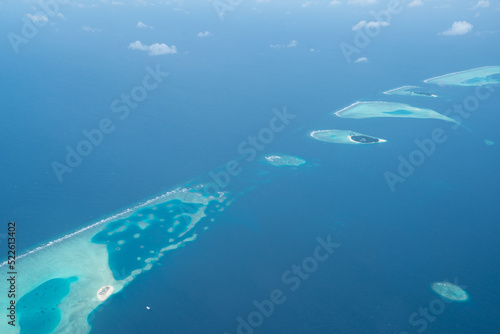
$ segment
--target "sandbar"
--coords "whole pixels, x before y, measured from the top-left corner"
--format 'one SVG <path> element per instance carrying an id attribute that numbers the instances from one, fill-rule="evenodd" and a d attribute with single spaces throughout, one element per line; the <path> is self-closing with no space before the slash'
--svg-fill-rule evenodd
<path id="1" fill-rule="evenodd" d="M 98 290 L 96 295 L 97 295 L 98 300 L 103 301 L 107 299 L 113 292 L 114 288 L 110 285 L 107 285 L 102 287 Z"/>

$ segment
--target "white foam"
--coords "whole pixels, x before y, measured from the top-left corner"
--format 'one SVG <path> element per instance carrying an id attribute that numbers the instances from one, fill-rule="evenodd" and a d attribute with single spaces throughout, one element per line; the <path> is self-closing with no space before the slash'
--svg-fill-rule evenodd
<path id="1" fill-rule="evenodd" d="M 122 219 L 128 215 L 143 207 L 172 195 L 178 192 L 184 193 L 190 190 L 186 188 L 180 189 L 179 188 L 174 190 L 167 192 L 152 199 L 146 201 L 133 207 L 126 209 L 123 211 L 85 227 L 80 229 L 75 232 L 69 234 L 28 251 L 16 257 L 18 260 L 28 255 L 33 254 L 70 238 L 78 235 L 86 231 L 103 224 L 109 223 L 113 221 L 118 219 Z M 9 262 L 6 260 L 0 264 L 0 268 L 6 265 Z"/>

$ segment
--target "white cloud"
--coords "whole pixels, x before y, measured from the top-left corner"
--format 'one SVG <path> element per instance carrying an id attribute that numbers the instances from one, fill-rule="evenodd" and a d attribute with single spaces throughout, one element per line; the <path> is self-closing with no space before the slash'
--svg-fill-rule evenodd
<path id="1" fill-rule="evenodd" d="M 272 44 L 271 43 L 270 48 L 277 48 L 275 49 L 284 48 L 290 48 L 295 47 L 299 44 L 298 43 L 296 40 L 292 40 L 287 44 Z"/>
<path id="2" fill-rule="evenodd" d="M 46 16 L 39 14 L 37 14 L 33 15 L 28 13 L 27 15 L 26 13 L 26 17 L 32 21 L 37 23 L 42 22 L 48 22 L 48 18 Z"/>
<path id="3" fill-rule="evenodd" d="M 67 19 L 62 13 L 58 13 L 56 16 L 64 20 L 68 20 Z"/>
<path id="4" fill-rule="evenodd" d="M 408 4 L 408 7 L 415 7 L 422 6 L 424 4 L 422 0 L 414 0 Z"/>
<path id="5" fill-rule="evenodd" d="M 313 1 L 309 1 L 311 0 L 307 1 L 303 3 L 302 3 L 301 7 L 308 7 L 313 4 Z"/>
<path id="6" fill-rule="evenodd" d="M 163 43 L 155 43 L 149 46 L 149 55 L 157 55 L 172 54 L 176 54 L 177 50 L 175 46 L 173 45 L 170 47 L 167 45 Z"/>
<path id="7" fill-rule="evenodd" d="M 328 6 L 332 6 L 341 5 L 341 2 L 338 0 L 334 0 L 330 2 Z"/>
<path id="8" fill-rule="evenodd" d="M 355 31 L 365 27 L 368 29 L 381 27 L 385 27 L 390 25 L 388 22 L 384 21 L 372 21 L 368 22 L 363 20 L 363 21 L 358 22 L 357 24 L 352 27 L 352 30 Z"/>
<path id="9" fill-rule="evenodd" d="M 490 4 L 488 0 L 479 0 L 476 5 L 473 6 L 473 9 L 481 8 L 485 8 L 489 7 Z"/>
<path id="10" fill-rule="evenodd" d="M 368 62 L 368 58 L 365 57 L 361 57 L 357 59 L 353 62 L 356 63 L 364 63 Z"/>
<path id="11" fill-rule="evenodd" d="M 97 28 L 93 28 L 89 26 L 82 26 L 81 29 L 85 31 L 94 33 L 97 32 L 101 32 L 101 30 Z"/>
<path id="12" fill-rule="evenodd" d="M 204 32 L 199 32 L 197 35 L 197 37 L 207 37 L 213 35 L 208 31 L 202 31 Z"/>
<path id="13" fill-rule="evenodd" d="M 148 29 L 153 29 L 153 26 L 142 23 L 144 22 L 139 21 L 136 26 L 137 28 Z"/>
<path id="14" fill-rule="evenodd" d="M 129 44 L 128 48 L 133 50 L 148 51 L 148 55 L 152 56 L 168 54 L 176 54 L 177 52 L 175 45 L 169 46 L 163 43 L 156 43 L 149 45 L 143 44 L 143 43 L 139 41 L 135 41 L 135 42 Z"/>
<path id="15" fill-rule="evenodd" d="M 348 0 L 348 4 L 353 5 L 367 5 L 376 4 L 377 2 L 377 0 Z"/>
<path id="16" fill-rule="evenodd" d="M 465 21 L 457 21 L 452 24 L 451 28 L 447 30 L 440 33 L 438 34 L 441 35 L 449 35 L 447 36 L 456 35 L 463 35 L 469 32 L 473 29 L 473 25 Z"/>
<path id="17" fill-rule="evenodd" d="M 128 48 L 134 50 L 148 51 L 149 50 L 149 46 L 146 45 L 139 41 L 134 41 L 136 42 L 130 43 Z"/>
<path id="18" fill-rule="evenodd" d="M 353 32 L 354 31 L 358 30 L 362 28 L 366 25 L 367 21 L 363 20 L 362 20 L 352 27 Z"/>

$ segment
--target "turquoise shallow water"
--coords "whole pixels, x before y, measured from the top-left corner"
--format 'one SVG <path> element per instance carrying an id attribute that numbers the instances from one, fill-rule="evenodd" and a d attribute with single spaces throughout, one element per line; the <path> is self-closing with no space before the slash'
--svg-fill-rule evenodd
<path id="1" fill-rule="evenodd" d="M 34 333 L 45 334 L 52 333 L 59 323 L 61 318 L 61 312 L 57 307 L 60 302 L 70 293 L 71 283 L 76 282 L 78 277 L 71 277 L 69 278 L 58 278 L 47 281 L 25 295 L 19 300 L 17 304 L 19 319 L 19 324 L 21 328 L 21 333 L 26 334 Z"/>
<path id="2" fill-rule="evenodd" d="M 129 276 L 135 270 L 144 268 L 150 262 L 144 262 L 148 259 L 157 258 L 160 253 L 161 249 L 177 243 L 181 240 L 180 236 L 187 232 L 192 220 L 187 214 L 196 214 L 203 205 L 192 203 L 188 205 L 178 200 L 173 200 L 162 204 L 144 208 L 138 211 L 129 217 L 107 224 L 104 230 L 94 236 L 91 241 L 97 244 L 105 244 L 109 258 L 108 262 L 115 279 L 121 280 Z"/>
<path id="3" fill-rule="evenodd" d="M 406 110 L 394 110 L 396 111 L 385 112 L 383 112 L 387 114 L 402 115 L 411 115 L 412 113 L 410 111 Z"/>

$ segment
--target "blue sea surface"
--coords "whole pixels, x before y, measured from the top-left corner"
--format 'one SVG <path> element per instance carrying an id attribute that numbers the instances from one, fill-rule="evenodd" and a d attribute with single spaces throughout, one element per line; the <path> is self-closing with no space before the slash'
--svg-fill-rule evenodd
<path id="1" fill-rule="evenodd" d="M 499 3 L 492 0 L 488 9 L 472 9 L 475 3 L 457 4 L 442 0 L 410 8 L 405 1 L 404 9 L 348 62 L 338 45 L 343 41 L 354 45 L 354 25 L 360 21 L 378 21 L 371 13 L 386 10 L 386 1 L 366 6 L 343 4 L 327 6 L 331 1 L 242 1 L 220 19 L 212 2 L 125 1 L 121 4 L 102 1 L 68 3 L 31 39 L 14 53 L 7 37 L 1 39 L 0 91 L 2 103 L 0 186 L 2 190 L 1 220 L 17 222 L 17 248 L 21 253 L 154 195 L 182 185 L 215 181 L 213 176 L 225 172 L 227 163 L 235 158 L 243 170 L 220 189 L 233 201 L 196 240 L 160 258 L 153 267 L 95 309 L 88 319 L 94 333 L 340 333 L 498 333 L 500 325 L 499 217 L 500 86 L 493 84 L 491 96 L 481 101 L 456 130 L 451 123 L 434 119 L 388 118 L 344 119 L 331 114 L 357 101 L 392 101 L 435 110 L 444 115 L 476 93 L 476 87 L 424 85 L 424 79 L 477 67 L 500 65 Z M 58 178 L 53 162 L 65 163 L 68 152 L 86 138 L 84 132 L 99 128 L 102 120 L 107 118 L 115 128 L 72 169 Z M 338 145 L 316 141 L 308 135 L 312 130 L 347 129 L 389 141 L 371 145 Z M 111 104 L 134 90 L 151 71 L 169 73 L 122 120 Z M 0 31 L 20 33 L 25 13 L 33 13 L 38 3 L 5 1 L 0 4 Z M 253 159 L 240 148 L 251 148 L 250 139 L 269 126 L 276 113 L 293 115 Z M 462 287 L 471 296 L 467 302 L 439 303 L 429 284 L 446 280 Z M 121 279 L 137 268 L 112 256 L 118 240 L 129 238 L 134 248 L 131 230 L 119 236 L 96 235 L 92 242 L 108 244 L 110 268 L 127 268 L 126 275 L 112 270 Z M 274 167 L 262 161 L 262 156 L 279 152 L 303 158 L 308 163 L 298 167 Z M 175 44 L 178 53 L 155 56 L 127 47 L 134 42 Z M 294 266 L 303 266 L 328 239 L 336 245 L 329 256 L 308 273 L 294 271 Z M 403 160 L 408 161 L 413 153 L 422 159 L 403 181 L 390 186 L 386 172 L 397 174 Z M 384 95 L 384 91 L 407 85 L 423 87 L 439 97 Z M 457 21 L 465 20 L 474 24 L 471 33 L 457 36 L 438 35 Z M 427 154 L 418 143 L 428 143 L 437 128 L 447 137 L 442 143 L 432 143 Z M 45 332 L 59 320 L 56 305 L 64 296 L 61 292 L 48 306 L 54 320 Z M 281 303 L 265 304 L 279 291 Z M 17 303 L 39 303 L 32 295 Z M 157 229 L 151 238 L 168 238 Z M 65 276 L 61 290 L 72 289 Z M 139 21 L 155 28 L 136 28 Z M 367 57 L 368 62 L 353 62 L 357 57 Z M 7 257 L 3 238 L 1 258 Z M 247 329 L 251 316 L 257 325 Z M 209 30 L 207 38 L 196 35 Z M 485 138 L 497 144 L 486 146 Z"/>

